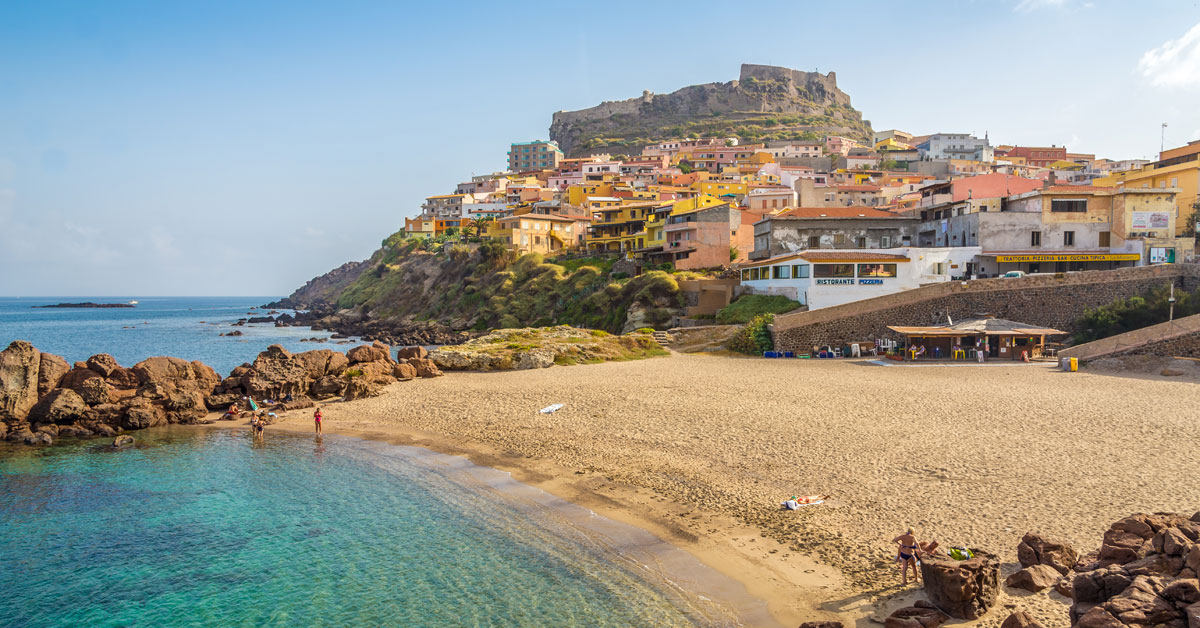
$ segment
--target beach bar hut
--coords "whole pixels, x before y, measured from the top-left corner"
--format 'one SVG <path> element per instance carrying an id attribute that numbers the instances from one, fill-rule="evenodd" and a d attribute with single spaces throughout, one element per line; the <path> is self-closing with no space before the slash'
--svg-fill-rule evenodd
<path id="1" fill-rule="evenodd" d="M 924 347 L 923 358 L 974 359 L 979 351 L 986 351 L 988 359 L 1017 360 L 1039 357 L 1043 354 L 1046 337 L 1066 335 L 1063 331 L 1035 326 L 997 318 L 975 318 L 952 324 L 925 327 L 907 326 L 888 326 L 889 329 L 903 336 L 909 348 Z"/>

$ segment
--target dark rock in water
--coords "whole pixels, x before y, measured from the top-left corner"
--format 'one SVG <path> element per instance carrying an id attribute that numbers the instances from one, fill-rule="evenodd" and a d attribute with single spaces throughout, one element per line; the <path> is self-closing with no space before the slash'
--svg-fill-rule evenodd
<path id="1" fill-rule="evenodd" d="M 117 434 L 117 429 L 107 424 L 93 424 L 90 429 L 94 432 L 96 436 L 105 437 L 113 436 Z"/>
<path id="2" fill-rule="evenodd" d="M 115 437 L 112 445 L 116 448 L 131 446 L 135 443 L 134 437 L 127 435 L 119 435 Z"/>
<path id="3" fill-rule="evenodd" d="M 36 432 L 29 436 L 26 436 L 23 440 L 24 444 L 29 445 L 51 445 L 53 442 L 53 438 L 50 434 L 43 432 Z"/>
<path id="4" fill-rule="evenodd" d="M 41 432 L 45 433 L 53 437 L 57 437 L 59 434 L 59 426 L 55 424 L 34 424 L 33 429 L 34 433 Z"/>
<path id="5" fill-rule="evenodd" d="M 270 316 L 253 316 L 247 319 L 246 318 L 246 323 L 250 324 L 273 323 L 275 319 Z"/>
<path id="6" fill-rule="evenodd" d="M 12 427 L 5 437 L 7 441 L 14 442 L 24 442 L 26 438 L 31 438 L 34 433 L 28 424 L 19 424 Z"/>
<path id="7" fill-rule="evenodd" d="M 959 561 L 946 557 L 924 557 L 921 562 L 921 570 L 924 589 L 930 601 L 938 608 L 959 619 L 975 619 L 981 616 L 996 603 L 999 591 L 999 562 L 996 557 L 983 551 L 973 550 L 975 558 Z"/>
<path id="8" fill-rule="evenodd" d="M 58 434 L 58 438 L 85 438 L 93 435 L 92 431 L 84 427 L 77 425 L 68 425 L 59 427 Z"/>
<path id="9" fill-rule="evenodd" d="M 221 333 L 220 336 L 225 337 L 232 337 L 243 336 L 245 333 L 240 330 L 236 330 L 225 333 Z"/>
<path id="10" fill-rule="evenodd" d="M 87 409 L 87 405 L 82 397 L 72 389 L 59 388 L 52 391 L 32 408 L 29 414 L 30 421 L 42 423 L 52 423 L 65 424 L 72 423 L 84 417 Z"/>
<path id="11" fill-rule="evenodd" d="M 134 308 L 136 305 L 125 303 L 104 303 L 83 302 L 79 303 L 60 303 L 51 305 L 31 306 L 34 308 L 81 308 L 85 309 L 96 308 Z"/>
<path id="12" fill-rule="evenodd" d="M 160 426 L 167 424 L 166 414 L 162 407 L 143 398 L 139 398 L 126 409 L 122 426 L 127 429 L 141 429 Z"/>

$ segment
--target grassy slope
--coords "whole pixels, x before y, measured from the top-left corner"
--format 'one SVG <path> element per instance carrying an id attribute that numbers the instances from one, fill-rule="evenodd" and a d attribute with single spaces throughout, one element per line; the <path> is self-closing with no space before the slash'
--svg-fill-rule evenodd
<path id="1" fill-rule="evenodd" d="M 414 245 L 393 236 L 369 261 L 370 266 L 335 299 L 340 308 L 361 308 L 373 317 L 438 321 L 459 328 L 489 329 L 566 324 L 620 333 L 630 309 L 636 306 L 648 311 L 651 324 L 666 324 L 682 302 L 675 276 L 662 271 L 652 271 L 631 279 L 611 279 L 609 260 L 573 260 L 563 265 L 545 262 L 538 253 L 519 256 L 499 244 L 485 244 L 473 253 L 458 245 L 445 255 L 417 251 Z"/>
<path id="2" fill-rule="evenodd" d="M 795 310 L 801 307 L 800 303 L 780 295 L 758 295 L 748 294 L 741 297 L 718 312 L 715 319 L 718 324 L 742 324 L 747 323 L 757 316 L 764 314 L 779 314 Z"/>

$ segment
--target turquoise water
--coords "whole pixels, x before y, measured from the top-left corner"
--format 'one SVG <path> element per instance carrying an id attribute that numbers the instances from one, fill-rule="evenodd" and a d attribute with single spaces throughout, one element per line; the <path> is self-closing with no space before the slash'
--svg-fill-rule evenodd
<path id="1" fill-rule="evenodd" d="M 238 318 L 267 315 L 265 309 L 251 314 L 250 308 L 272 301 L 277 297 L 74 297 L 28 298 L 0 297 L 0 350 L 14 340 L 27 340 L 40 350 L 64 356 L 69 362 L 81 361 L 99 353 L 111 353 L 121 365 L 128 367 L 148 357 L 163 355 L 203 361 L 224 377 L 236 366 L 249 361 L 271 344 L 281 344 L 292 351 L 328 348 L 343 351 L 359 343 L 345 344 L 300 342 L 303 337 L 329 338 L 330 332 L 315 332 L 306 327 L 274 327 L 273 323 L 231 327 Z M 125 303 L 131 300 L 140 301 L 135 308 L 103 309 L 44 309 L 31 306 L 69 302 Z M 242 337 L 222 337 L 218 334 L 241 329 Z"/>
<path id="2" fill-rule="evenodd" d="M 504 490 L 504 475 L 424 450 L 327 435 L 324 439 L 270 432 L 258 443 L 243 430 L 173 427 L 137 432 L 138 446 L 118 451 L 93 441 L 39 449 L 0 447 L 0 626 L 656 626 L 730 625 L 731 615 L 695 595 L 683 592 L 646 565 L 676 561 L 695 576 L 703 569 L 674 554 L 647 553 L 654 538 L 607 521 L 607 533 L 577 525 L 581 510 L 545 496 L 531 497 Z"/>

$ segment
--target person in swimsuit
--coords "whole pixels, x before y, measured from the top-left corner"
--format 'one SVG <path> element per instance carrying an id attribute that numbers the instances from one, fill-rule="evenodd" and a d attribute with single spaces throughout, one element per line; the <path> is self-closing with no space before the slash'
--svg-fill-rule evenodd
<path id="1" fill-rule="evenodd" d="M 323 416 L 319 405 L 314 412 L 315 432 L 316 435 L 322 435 L 322 420 Z"/>
<path id="2" fill-rule="evenodd" d="M 915 537 L 913 528 L 909 527 L 905 533 L 892 540 L 898 545 L 897 561 L 902 569 L 902 586 L 907 585 L 907 575 L 910 565 L 914 574 L 914 580 L 919 582 L 919 572 L 917 566 L 917 555 L 919 551 L 918 543 Z"/>
<path id="3" fill-rule="evenodd" d="M 265 426 L 265 422 L 257 415 L 253 417 L 251 422 L 253 434 L 255 438 L 259 438 L 263 435 Z"/>

